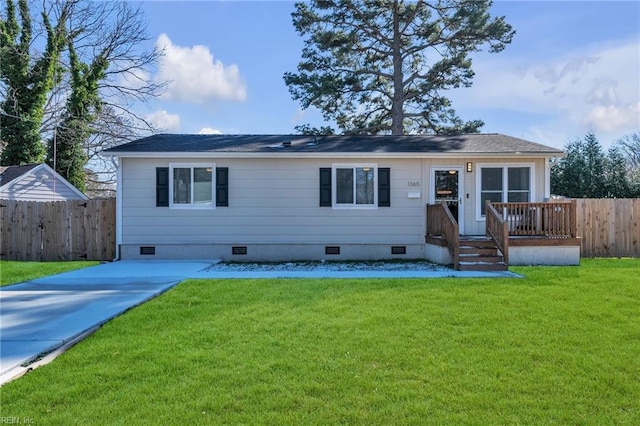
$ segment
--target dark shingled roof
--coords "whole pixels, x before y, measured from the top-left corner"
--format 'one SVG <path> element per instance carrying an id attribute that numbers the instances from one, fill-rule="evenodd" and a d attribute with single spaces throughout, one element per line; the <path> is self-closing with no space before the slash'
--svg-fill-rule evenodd
<path id="1" fill-rule="evenodd" d="M 501 154 L 515 153 L 548 154 L 562 154 L 561 150 L 521 139 L 500 134 L 470 134 L 446 136 L 434 135 L 379 136 L 341 135 L 321 136 L 291 135 L 204 135 L 158 134 L 133 141 L 104 151 L 111 154 L 122 155 L 129 153 L 275 153 L 424 153 L 443 154 L 447 153 L 482 154 L 492 153 Z"/>
<path id="2" fill-rule="evenodd" d="M 40 164 L 29 164 L 31 165 L 11 166 L 6 166 L 0 167 L 0 187 L 5 185 L 17 178 L 28 172 Z"/>

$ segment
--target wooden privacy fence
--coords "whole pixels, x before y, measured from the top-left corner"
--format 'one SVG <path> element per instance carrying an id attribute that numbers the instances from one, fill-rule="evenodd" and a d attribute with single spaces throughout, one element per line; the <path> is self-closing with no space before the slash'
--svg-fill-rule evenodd
<path id="1" fill-rule="evenodd" d="M 581 237 L 581 257 L 640 257 L 640 199 L 635 199 L 576 199 L 577 221 L 577 235 Z"/>
<path id="2" fill-rule="evenodd" d="M 67 201 L 43 202 L 0 200 L 0 258 L 8 260 L 37 261 L 94 260 L 113 260 L 115 256 L 115 233 L 116 226 L 115 199 L 93 199 L 85 201 Z"/>

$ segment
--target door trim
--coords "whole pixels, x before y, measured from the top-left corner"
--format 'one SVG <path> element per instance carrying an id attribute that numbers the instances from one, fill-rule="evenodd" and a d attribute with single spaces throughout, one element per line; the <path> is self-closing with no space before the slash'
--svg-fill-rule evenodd
<path id="1" fill-rule="evenodd" d="M 441 171 L 456 170 L 458 173 L 458 194 L 459 198 L 458 207 L 458 216 L 459 234 L 464 236 L 465 226 L 465 221 L 464 176 L 464 167 L 461 165 L 434 165 L 430 167 L 428 187 L 429 189 L 429 204 L 435 204 L 435 171 Z"/>

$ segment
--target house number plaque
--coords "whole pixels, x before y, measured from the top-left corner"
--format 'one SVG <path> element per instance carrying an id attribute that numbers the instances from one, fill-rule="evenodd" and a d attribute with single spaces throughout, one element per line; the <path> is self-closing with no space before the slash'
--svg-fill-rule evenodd
<path id="1" fill-rule="evenodd" d="M 408 187 L 412 188 L 416 188 L 420 187 L 420 182 L 418 181 L 409 181 L 408 183 Z"/>

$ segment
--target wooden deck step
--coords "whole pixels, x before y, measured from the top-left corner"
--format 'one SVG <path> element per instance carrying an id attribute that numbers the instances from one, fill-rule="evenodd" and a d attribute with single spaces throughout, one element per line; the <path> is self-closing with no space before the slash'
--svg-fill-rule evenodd
<path id="1" fill-rule="evenodd" d="M 493 256 L 497 255 L 498 250 L 497 247 L 480 247 L 460 246 L 460 251 L 458 252 L 462 255 L 468 254 L 471 255 L 480 255 Z"/>
<path id="2" fill-rule="evenodd" d="M 491 254 L 487 255 L 479 254 L 460 254 L 460 259 L 459 257 L 460 262 L 478 262 L 495 263 L 500 262 L 503 260 L 502 256 L 498 256 L 497 254 Z"/>
<path id="3" fill-rule="evenodd" d="M 498 249 L 494 241 L 488 238 L 480 237 L 475 237 L 469 238 L 461 237 L 460 241 L 459 254 L 458 270 L 465 271 L 507 271 L 509 266 L 505 264 L 504 259 L 499 253 Z"/>
<path id="4" fill-rule="evenodd" d="M 463 271 L 508 271 L 508 266 L 502 261 L 494 263 L 482 262 L 467 262 L 461 261 L 458 266 L 458 270 Z"/>
<path id="5" fill-rule="evenodd" d="M 486 238 L 488 239 L 480 239 L 476 238 L 474 239 L 464 239 L 462 236 L 459 241 L 460 245 L 460 246 L 477 247 L 495 247 L 495 243 L 493 240 Z"/>

